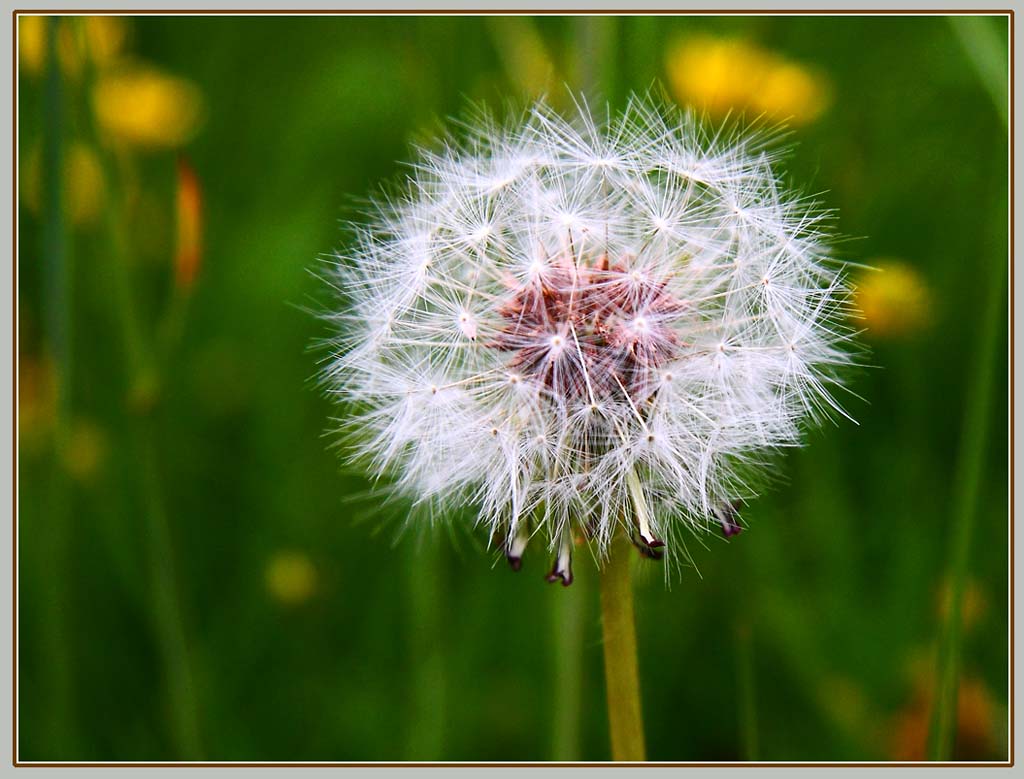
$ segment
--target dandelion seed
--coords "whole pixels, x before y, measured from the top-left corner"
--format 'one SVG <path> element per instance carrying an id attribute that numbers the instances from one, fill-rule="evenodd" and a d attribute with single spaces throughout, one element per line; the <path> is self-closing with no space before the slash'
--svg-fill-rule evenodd
<path id="1" fill-rule="evenodd" d="M 405 192 L 380 203 L 348 253 L 339 257 L 332 282 L 346 300 L 328 319 L 338 330 L 324 380 L 353 409 L 346 429 L 354 458 L 364 460 L 376 475 L 390 474 L 399 489 L 442 510 L 471 505 L 516 570 L 530 541 L 542 540 L 555 560 L 548 579 L 566 585 L 572 581 L 572 538 L 581 535 L 602 558 L 617 535 L 626 535 L 646 557 L 686 559 L 682 533 L 718 529 L 728 538 L 742 529 L 737 507 L 753 498 L 771 450 L 797 445 L 807 424 L 839 412 L 837 372 L 850 361 L 843 268 L 830 257 L 821 214 L 809 200 L 781 189 L 769 136 L 705 128 L 694 115 L 635 97 L 622 115 L 600 123 L 583 107 L 568 121 L 539 103 L 518 123 L 501 124 L 483 115 L 470 123 L 465 142 L 450 141 L 440 152 L 421 151 Z"/>

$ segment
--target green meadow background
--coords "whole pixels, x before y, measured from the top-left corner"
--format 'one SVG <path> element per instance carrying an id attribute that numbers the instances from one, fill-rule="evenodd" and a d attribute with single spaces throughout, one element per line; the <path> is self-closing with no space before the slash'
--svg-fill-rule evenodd
<path id="1" fill-rule="evenodd" d="M 709 536 L 689 544 L 696 566 L 666 584 L 658 562 L 637 560 L 638 639 L 649 758 L 672 761 L 925 759 L 929 729 L 940 675 L 960 679 L 958 700 L 938 694 L 955 721 L 953 757 L 1002 761 L 1008 757 L 1007 137 L 1006 18 L 869 17 L 153 17 L 126 19 L 106 38 L 81 19 L 20 20 L 18 277 L 19 385 L 18 748 L 22 760 L 604 760 L 609 758 L 595 569 L 582 553 L 571 589 L 545 584 L 549 555 L 533 548 L 516 575 L 463 517 L 444 528 L 402 530 L 408 504 L 384 501 L 365 476 L 344 468 L 327 432 L 339 411 L 315 384 L 325 328 L 309 312 L 330 299 L 315 276 L 319 260 L 343 245 L 342 223 L 381 180 L 400 175 L 412 139 L 430 134 L 477 99 L 499 106 L 545 90 L 563 104 L 572 88 L 621 108 L 629 92 L 654 86 L 679 102 L 699 102 L 672 53 L 689 41 L 726 41 L 738 55 L 693 54 L 690 83 L 718 84 L 738 114 L 772 112 L 745 67 L 782 73 L 780 111 L 791 115 L 787 175 L 838 213 L 839 257 L 894 272 L 863 271 L 866 356 L 843 403 L 854 418 L 808 434 L 808 446 L 781 461 L 775 487 L 743 511 L 750 528 L 731 540 Z M 97 98 L 105 74 L 142 68 L 149 78 Z"/>

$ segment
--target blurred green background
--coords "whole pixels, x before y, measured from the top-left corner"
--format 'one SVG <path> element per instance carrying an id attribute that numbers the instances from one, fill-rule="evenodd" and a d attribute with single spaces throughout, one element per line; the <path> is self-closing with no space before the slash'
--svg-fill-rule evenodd
<path id="1" fill-rule="evenodd" d="M 944 624 L 960 675 L 955 757 L 1007 758 L 1008 564 L 1006 304 L 1007 174 L 1006 18 L 878 17 L 260 17 L 20 18 L 19 34 L 19 747 L 22 760 L 499 760 L 608 759 L 596 573 L 587 561 L 569 590 L 544 584 L 547 555 L 534 552 L 516 575 L 468 524 L 400 533 L 405 505 L 383 503 L 365 476 L 344 471 L 325 433 L 336 410 L 314 385 L 324 328 L 308 311 L 328 299 L 311 270 L 345 239 L 341 224 L 380 180 L 400 174 L 410 139 L 430 134 L 474 99 L 498 105 L 546 91 L 557 105 L 579 88 L 620 108 L 629 92 L 660 83 L 669 97 L 719 117 L 727 111 L 790 120 L 788 175 L 838 212 L 839 256 L 879 270 L 856 270 L 869 367 L 854 374 L 845 404 L 858 424 L 840 420 L 783 461 L 776 488 L 744 511 L 751 528 L 729 542 L 713 536 L 689 544 L 697 565 L 666 589 L 658 562 L 637 563 L 639 648 L 649 757 L 656 760 L 872 760 L 924 758 Z"/>

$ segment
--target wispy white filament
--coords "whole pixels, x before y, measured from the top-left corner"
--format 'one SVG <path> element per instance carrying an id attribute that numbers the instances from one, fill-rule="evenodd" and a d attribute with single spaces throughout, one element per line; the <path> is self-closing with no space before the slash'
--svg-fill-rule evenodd
<path id="1" fill-rule="evenodd" d="M 602 554 L 619 526 L 648 548 L 672 547 L 679 528 L 737 530 L 733 505 L 751 497 L 769 451 L 799 443 L 802 423 L 841 411 L 831 394 L 837 368 L 848 362 L 841 266 L 830 260 L 816 204 L 787 193 L 773 169 L 773 154 L 765 137 L 741 132 L 710 134 L 695 116 L 636 98 L 622 115 L 599 123 L 583 105 L 568 121 L 540 103 L 516 123 L 500 124 L 482 115 L 467 123 L 462 140 L 420 154 L 402 193 L 382 200 L 332 274 L 343 299 L 332 319 L 338 333 L 325 374 L 329 386 L 347 406 L 346 430 L 353 454 L 416 498 L 446 509 L 470 504 L 517 564 L 529 537 L 539 534 L 561 560 L 572 537 L 588 538 Z"/>

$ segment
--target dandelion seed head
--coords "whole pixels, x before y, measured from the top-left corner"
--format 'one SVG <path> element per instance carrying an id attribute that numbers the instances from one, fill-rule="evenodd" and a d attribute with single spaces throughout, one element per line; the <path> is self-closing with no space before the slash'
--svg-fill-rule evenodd
<path id="1" fill-rule="evenodd" d="M 505 126 L 483 115 L 468 124 L 464 141 L 449 141 L 441 151 L 421 151 L 404 191 L 380 202 L 333 273 L 344 303 L 328 317 L 337 334 L 324 376 L 332 391 L 353 408 L 346 427 L 351 453 L 414 497 L 451 510 L 469 503 L 517 569 L 529 540 L 542 539 L 555 555 L 550 580 L 570 583 L 573 537 L 584 537 L 601 556 L 621 527 L 650 558 L 683 551 L 681 533 L 716 528 L 727 537 L 740 532 L 739 505 L 753 498 L 772 451 L 798 444 L 807 425 L 844 412 L 833 396 L 842 368 L 850 362 L 843 267 L 830 257 L 822 213 L 813 202 L 785 191 L 776 173 L 777 155 L 763 134 L 707 128 L 695 115 L 636 97 L 622 114 L 599 122 L 584 105 L 568 120 L 541 103 Z"/>

